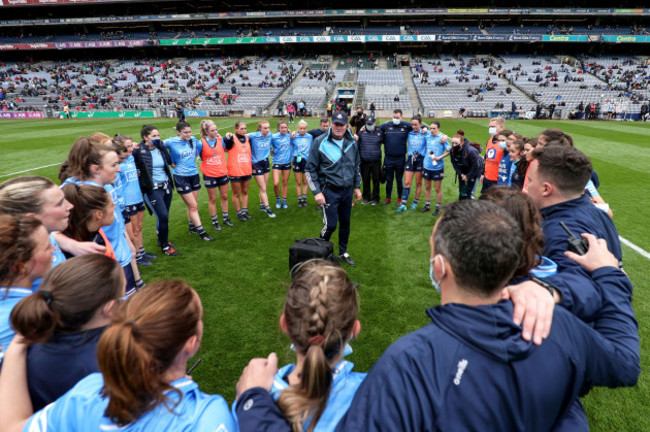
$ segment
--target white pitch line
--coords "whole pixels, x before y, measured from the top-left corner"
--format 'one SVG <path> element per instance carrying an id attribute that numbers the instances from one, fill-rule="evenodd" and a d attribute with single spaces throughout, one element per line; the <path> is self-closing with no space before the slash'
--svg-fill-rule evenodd
<path id="1" fill-rule="evenodd" d="M 619 237 L 620 241 L 629 247 L 637 252 L 645 258 L 650 260 L 650 253 L 641 248 L 624 238 L 620 236 Z"/>
<path id="2" fill-rule="evenodd" d="M 61 165 L 61 163 L 54 163 L 56 164 L 52 164 L 34 168 L 26 170 L 16 172 L 8 174 L 0 175 L 0 178 L 11 176 L 18 174 L 24 173 L 45 168 L 54 166 Z"/>

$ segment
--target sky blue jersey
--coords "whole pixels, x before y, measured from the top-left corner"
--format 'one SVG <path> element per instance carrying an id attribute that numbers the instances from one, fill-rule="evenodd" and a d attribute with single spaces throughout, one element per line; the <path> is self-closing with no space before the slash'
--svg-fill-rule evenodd
<path id="1" fill-rule="evenodd" d="M 247 134 L 251 144 L 252 160 L 252 164 L 268 159 L 270 154 L 271 144 L 272 144 L 273 134 L 269 133 L 264 137 L 261 132 L 257 131 L 252 133 Z"/>
<path id="2" fill-rule="evenodd" d="M 120 173 L 116 173 L 115 182 L 111 185 L 113 188 L 113 193 L 115 197 L 114 202 L 117 208 L 120 212 L 124 211 L 125 207 L 123 192 L 123 188 L 124 186 L 120 177 Z"/>
<path id="3" fill-rule="evenodd" d="M 23 430 L 27 432 L 66 431 L 72 432 L 77 431 L 181 431 L 216 432 L 237 432 L 237 427 L 225 401 L 220 395 L 210 395 L 203 393 L 198 389 L 198 385 L 188 378 L 182 378 L 169 384 L 182 392 L 182 399 L 171 414 L 163 404 L 144 414 L 136 421 L 120 428 L 104 415 L 109 400 L 99 395 L 103 385 L 103 376 L 99 373 L 93 373 L 80 381 L 69 391 L 57 400 L 36 413 L 28 420 Z M 174 391 L 170 391 L 165 394 L 174 402 L 178 401 L 179 395 Z"/>
<path id="4" fill-rule="evenodd" d="M 66 260 L 65 256 L 57 242 L 52 233 L 49 234 L 50 243 L 54 248 L 51 267 L 52 268 L 59 264 L 60 264 Z M 35 280 L 31 288 L 33 292 L 37 292 L 42 282 L 43 278 L 39 278 Z"/>
<path id="5" fill-rule="evenodd" d="M 122 185 L 122 195 L 125 206 L 132 206 L 143 202 L 143 198 L 139 183 L 136 165 L 135 164 L 134 158 L 131 154 L 120 166 L 121 170 L 118 174 Z"/>
<path id="6" fill-rule="evenodd" d="M 420 132 L 414 132 L 409 132 L 407 141 L 408 145 L 408 156 L 412 156 L 416 152 L 420 155 L 425 154 L 426 148 L 426 137 L 431 135 L 429 134 L 424 134 Z"/>
<path id="7" fill-rule="evenodd" d="M 194 137 L 190 138 L 191 143 L 188 141 L 184 141 L 179 137 L 173 137 L 164 141 L 164 146 L 168 149 L 172 162 L 175 166 L 172 170 L 172 174 L 182 176 L 193 176 L 199 173 L 196 162 L 196 157 L 201 155 L 202 143 Z"/>
<path id="8" fill-rule="evenodd" d="M 448 139 L 444 145 L 441 140 L 445 135 L 440 132 L 437 136 L 433 136 L 427 133 L 425 142 L 426 144 L 426 155 L 424 159 L 423 166 L 424 169 L 432 171 L 439 171 L 444 169 L 444 159 L 436 161 L 435 165 L 431 158 L 433 151 L 433 156 L 439 157 L 447 151 L 451 151 L 451 146 Z"/>
<path id="9" fill-rule="evenodd" d="M 292 139 L 293 153 L 292 157 L 296 160 L 299 156 L 301 160 L 307 160 L 311 149 L 311 145 L 313 141 L 313 136 L 307 133 L 303 135 L 296 133 L 295 137 Z"/>
<path id="10" fill-rule="evenodd" d="M 273 164 L 290 164 L 292 155 L 291 140 L 291 135 L 289 132 L 284 135 L 282 135 L 278 132 L 273 135 L 272 139 L 273 157 Z"/>
<path id="11" fill-rule="evenodd" d="M 13 287 L 7 288 L 3 286 L 0 290 L 0 344 L 3 348 L 0 352 L 0 361 L 2 361 L 5 352 L 15 334 L 9 322 L 10 314 L 16 304 L 22 299 L 33 293 L 30 288 Z"/>
<path id="12" fill-rule="evenodd" d="M 316 432 L 334 431 L 338 423 L 348 410 L 358 388 L 366 377 L 367 373 L 353 372 L 354 364 L 345 360 L 341 360 L 333 369 L 333 379 L 326 407 L 317 424 L 314 430 Z M 285 379 L 295 368 L 295 364 L 288 364 L 280 369 L 276 374 L 271 390 L 271 393 L 276 402 L 283 390 L 290 386 Z M 303 426 L 303 430 L 307 431 L 309 424 L 308 420 Z"/>

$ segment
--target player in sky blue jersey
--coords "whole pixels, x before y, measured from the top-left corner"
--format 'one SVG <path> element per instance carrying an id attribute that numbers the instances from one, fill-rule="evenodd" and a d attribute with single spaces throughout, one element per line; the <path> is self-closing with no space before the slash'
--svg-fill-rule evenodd
<path id="1" fill-rule="evenodd" d="M 430 209 L 431 191 L 431 181 L 433 180 L 436 193 L 436 207 L 433 216 L 439 216 L 442 203 L 442 191 L 441 186 L 444 175 L 444 158 L 448 156 L 451 150 L 451 146 L 448 141 L 448 137 L 440 131 L 440 122 L 434 120 L 430 127 L 430 133 L 427 137 L 426 142 L 426 156 L 423 163 L 423 176 L 425 180 L 425 198 L 426 200 L 425 209 Z"/>
<path id="2" fill-rule="evenodd" d="M 272 141 L 273 169 L 273 178 L 274 190 L 276 197 L 276 208 L 288 208 L 287 200 L 288 182 L 290 176 L 292 152 L 291 143 L 291 135 L 286 121 L 282 120 L 278 122 L 278 132 L 273 134 Z M 280 181 L 282 181 L 282 187 L 280 191 Z"/>
<path id="3" fill-rule="evenodd" d="M 270 125 L 267 120 L 263 120 L 258 123 L 256 132 L 247 134 L 250 141 L 252 157 L 252 173 L 257 183 L 259 189 L 260 207 L 260 211 L 265 211 L 269 217 L 273 218 L 275 215 L 270 208 L 267 191 L 269 174 L 270 172 L 269 157 L 272 145 L 273 136 L 270 132 Z"/>
<path id="4" fill-rule="evenodd" d="M 126 219 L 127 215 L 131 222 L 127 226 L 127 232 L 136 249 L 136 261 L 138 265 L 151 265 L 150 259 L 155 258 L 155 255 L 145 253 L 142 232 L 142 227 L 145 209 L 143 195 L 140 187 L 137 169 L 133 155 L 134 145 L 131 137 L 125 135 L 117 134 L 113 137 L 113 142 L 122 144 L 126 150 L 126 157 L 120 157 L 120 170 L 118 178 L 122 186 L 122 195 L 124 207 L 123 212 Z"/>
<path id="5" fill-rule="evenodd" d="M 4 214 L 0 216 L 0 348 L 0 363 L 9 344 L 14 337 L 15 331 L 10 324 L 10 314 L 17 303 L 22 299 L 32 294 L 32 286 L 35 280 L 43 277 L 51 267 L 53 248 L 49 241 L 49 234 L 41 222 L 33 216 L 15 215 Z"/>
<path id="6" fill-rule="evenodd" d="M 39 176 L 21 176 L 0 183 L 0 214 L 10 214 L 18 216 L 28 213 L 32 214 L 42 222 L 50 235 L 50 243 L 54 249 L 52 266 L 56 266 L 66 259 L 55 237 L 55 233 L 59 233 L 67 228 L 72 205 L 66 200 L 62 191 L 52 180 Z M 69 252 L 73 254 L 103 252 L 94 248 L 95 243 L 68 241 L 64 238 L 63 243 L 70 248 Z M 32 290 L 36 291 L 43 280 L 39 278 L 33 283 Z M 89 245 L 92 249 L 86 249 Z"/>
<path id="7" fill-rule="evenodd" d="M 196 163 L 196 157 L 201 154 L 202 147 L 202 143 L 192 136 L 192 128 L 187 122 L 181 121 L 176 124 L 176 130 L 179 136 L 170 138 L 164 141 L 164 144 L 170 154 L 172 162 L 172 172 L 177 192 L 180 194 L 187 207 L 190 234 L 198 234 L 201 239 L 207 241 L 214 241 L 214 238 L 209 235 L 203 227 L 199 216 L 197 203 L 198 193 L 201 187 L 199 173 Z"/>
<path id="8" fill-rule="evenodd" d="M 119 201 L 115 189 L 112 185 L 120 169 L 118 156 L 110 142 L 110 137 L 103 134 L 96 133 L 86 137 L 81 137 L 76 140 L 69 153 L 68 160 L 68 178 L 64 181 L 62 186 L 69 183 L 80 185 L 89 184 L 102 187 L 108 192 L 115 203 Z M 137 268 L 129 240 L 127 236 L 122 212 L 118 210 L 116 203 L 115 217 L 112 224 L 102 228 L 114 251 L 117 260 L 123 267 L 127 281 L 127 293 L 135 290 L 136 284 L 135 272 Z"/>
<path id="9" fill-rule="evenodd" d="M 361 328 L 357 316 L 359 302 L 357 289 L 340 266 L 321 260 L 313 260 L 304 264 L 295 275 L 288 292 L 283 314 L 280 318 L 280 325 L 283 331 L 289 335 L 297 355 L 297 364 L 288 364 L 277 371 L 271 390 L 272 395 L 293 430 L 307 431 L 315 422 L 314 432 L 333 431 L 348 409 L 357 390 L 367 374 L 352 371 L 354 365 L 343 358 L 351 351 L 347 342 L 357 336 Z M 246 430 L 263 430 L 264 418 L 239 418 L 240 423 L 246 422 Z M 237 411 L 237 406 L 233 406 L 233 411 Z M 325 383 L 320 386 L 313 383 Z M 307 391 L 308 383 L 312 383 Z"/>
<path id="10" fill-rule="evenodd" d="M 23 429 L 33 431 L 96 431 L 105 430 L 154 431 L 185 431 L 236 432 L 237 427 L 222 396 L 204 394 L 187 375 L 187 361 L 198 352 L 203 332 L 202 309 L 199 297 L 189 285 L 180 281 L 162 281 L 148 285 L 128 299 L 114 319 L 114 324 L 105 330 L 97 346 L 98 367 L 101 372 L 89 375 L 59 399 L 32 415 L 25 376 L 27 346 L 18 342 L 11 345 L 6 355 L 3 369 L 11 375 L 0 381 L 0 416 L 6 421 L 2 426 L 12 430 Z"/>
<path id="11" fill-rule="evenodd" d="M 425 144 L 426 136 L 423 132 L 421 116 L 417 115 L 411 121 L 411 126 L 412 130 L 408 133 L 407 143 L 408 147 L 407 160 L 405 167 L 405 174 L 403 191 L 401 203 L 397 210 L 397 214 L 407 210 L 406 206 L 410 192 L 414 175 L 416 179 L 416 187 L 415 198 L 409 210 L 415 210 L 422 191 L 422 173 L 426 142 Z"/>
<path id="12" fill-rule="evenodd" d="M 308 187 L 305 172 L 305 168 L 313 140 L 313 136 L 307 132 L 307 122 L 301 119 L 298 124 L 298 128 L 297 132 L 292 133 L 292 161 L 296 185 L 296 191 L 298 199 L 298 207 L 307 207 L 307 193 Z"/>

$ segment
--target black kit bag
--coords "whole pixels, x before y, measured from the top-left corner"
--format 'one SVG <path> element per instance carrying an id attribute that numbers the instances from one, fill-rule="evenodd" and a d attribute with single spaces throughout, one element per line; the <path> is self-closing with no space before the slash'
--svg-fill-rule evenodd
<path id="1" fill-rule="evenodd" d="M 289 248 L 289 266 L 292 276 L 297 265 L 311 259 L 322 259 L 337 262 L 333 254 L 334 244 L 327 240 L 316 237 L 314 238 L 309 238 L 297 239 L 293 245 Z"/>

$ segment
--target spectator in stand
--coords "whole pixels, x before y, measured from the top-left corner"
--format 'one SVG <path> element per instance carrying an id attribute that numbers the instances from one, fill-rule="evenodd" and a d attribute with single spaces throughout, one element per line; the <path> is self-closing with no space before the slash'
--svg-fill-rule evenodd
<path id="1" fill-rule="evenodd" d="M 288 104 L 287 104 L 286 108 L 289 118 L 289 122 L 293 124 L 295 112 L 295 108 L 292 103 Z"/>

